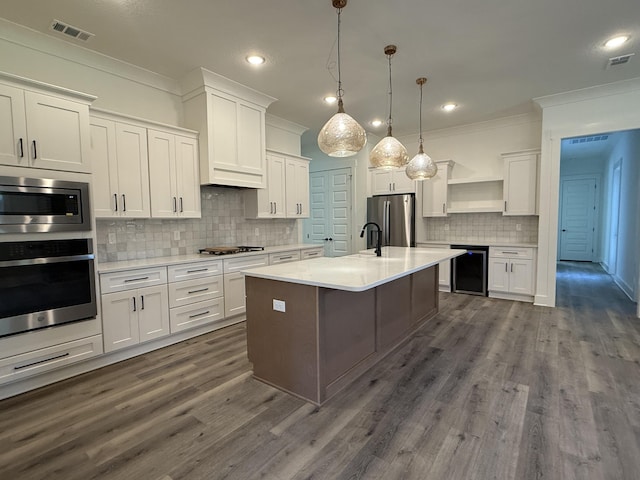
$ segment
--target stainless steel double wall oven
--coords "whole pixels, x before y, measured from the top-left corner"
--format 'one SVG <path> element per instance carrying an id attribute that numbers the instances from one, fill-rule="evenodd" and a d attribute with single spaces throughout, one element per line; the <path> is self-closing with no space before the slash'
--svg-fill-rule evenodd
<path id="1" fill-rule="evenodd" d="M 95 317 L 97 313 L 95 287 L 95 273 L 93 245 L 91 238 L 56 238 L 56 232 L 86 232 L 91 230 L 88 183 L 15 177 L 0 177 L 0 258 L 0 337 Z M 4 234 L 21 234 L 16 242 L 16 235 L 11 235 L 12 241 L 4 241 Z"/>

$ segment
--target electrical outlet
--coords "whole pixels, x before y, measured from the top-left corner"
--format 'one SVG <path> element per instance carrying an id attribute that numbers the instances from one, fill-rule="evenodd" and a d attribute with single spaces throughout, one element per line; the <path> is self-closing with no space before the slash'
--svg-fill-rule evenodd
<path id="1" fill-rule="evenodd" d="M 522 228 L 521 224 L 517 223 L 519 224 L 516 224 L 516 231 L 521 231 L 522 229 Z"/>
<path id="2" fill-rule="evenodd" d="M 449 231 L 449 224 L 447 223 L 445 224 L 444 225 L 444 229 L 445 231 Z"/>
<path id="3" fill-rule="evenodd" d="M 174 231 L 174 235 L 173 236 L 174 240 L 180 240 L 180 232 L 178 231 Z"/>
<path id="4" fill-rule="evenodd" d="M 111 244 L 115 244 L 116 242 L 116 234 L 114 233 L 109 233 L 108 236 L 108 243 Z"/>
<path id="5" fill-rule="evenodd" d="M 286 306 L 285 301 L 273 299 L 273 309 L 274 311 L 285 312 L 286 310 Z"/>
<path id="6" fill-rule="evenodd" d="M 257 226 L 255 229 L 255 236 L 259 236 L 259 229 Z"/>

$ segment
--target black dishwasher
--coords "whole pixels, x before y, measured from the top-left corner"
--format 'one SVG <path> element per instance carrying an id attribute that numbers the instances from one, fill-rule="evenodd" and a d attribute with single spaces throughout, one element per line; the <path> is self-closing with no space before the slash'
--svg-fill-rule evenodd
<path id="1" fill-rule="evenodd" d="M 466 245 L 452 245 L 451 249 L 464 249 L 468 252 L 452 259 L 452 291 L 456 292 L 483 296 L 487 296 L 488 266 L 488 246 Z"/>

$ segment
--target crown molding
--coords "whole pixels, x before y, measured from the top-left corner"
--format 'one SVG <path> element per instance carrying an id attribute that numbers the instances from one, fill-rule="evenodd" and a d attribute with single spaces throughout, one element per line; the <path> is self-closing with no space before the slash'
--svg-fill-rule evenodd
<path id="1" fill-rule="evenodd" d="M 533 101 L 540 105 L 543 109 L 556 106 L 590 100 L 596 98 L 622 94 L 640 90 L 640 76 L 632 79 L 596 86 L 540 97 L 534 98 Z"/>

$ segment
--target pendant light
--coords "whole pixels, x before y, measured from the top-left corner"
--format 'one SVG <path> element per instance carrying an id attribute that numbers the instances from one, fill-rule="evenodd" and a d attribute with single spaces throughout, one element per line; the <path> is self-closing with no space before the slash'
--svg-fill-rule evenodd
<path id="1" fill-rule="evenodd" d="M 431 178 L 437 174 L 437 166 L 428 155 L 424 153 L 423 147 L 422 126 L 422 97 L 423 85 L 427 82 L 427 78 L 421 77 L 416 80 L 416 82 L 420 87 L 419 127 L 420 131 L 419 140 L 419 150 L 406 167 L 406 175 L 413 180 L 423 180 Z"/>
<path id="2" fill-rule="evenodd" d="M 387 135 L 374 147 L 370 154 L 370 164 L 376 168 L 389 168 L 405 166 L 409 160 L 406 148 L 396 139 L 392 135 L 392 93 L 391 70 L 391 59 L 398 49 L 395 45 L 387 45 L 383 51 L 388 58 L 389 70 L 389 111 Z"/>
<path id="3" fill-rule="evenodd" d="M 343 92 L 341 80 L 340 49 L 340 18 L 342 9 L 346 6 L 348 0 L 332 0 L 332 5 L 337 9 L 338 25 L 337 48 L 337 59 L 338 81 L 337 90 L 338 108 L 338 112 L 330 118 L 322 128 L 318 136 L 318 146 L 323 152 L 332 157 L 347 157 L 355 155 L 365 146 L 367 138 L 365 130 L 349 115 L 345 113 L 342 98 Z"/>

